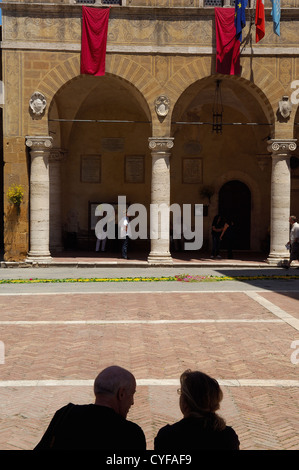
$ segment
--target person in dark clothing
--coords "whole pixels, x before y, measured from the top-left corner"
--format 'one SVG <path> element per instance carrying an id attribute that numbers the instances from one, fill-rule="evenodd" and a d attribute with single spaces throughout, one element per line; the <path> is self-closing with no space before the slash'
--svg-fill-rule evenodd
<path id="1" fill-rule="evenodd" d="M 213 220 L 211 234 L 212 232 L 212 253 L 211 258 L 221 258 L 220 253 L 219 255 L 220 245 L 220 236 L 222 232 L 224 226 L 224 222 L 222 217 L 220 215 L 216 215 Z"/>
<path id="2" fill-rule="evenodd" d="M 226 219 L 224 225 L 223 229 L 220 236 L 220 241 L 224 240 L 227 249 L 227 253 L 228 259 L 232 259 L 233 257 L 233 248 L 235 236 L 234 224 L 233 220 L 229 219 Z"/>
<path id="3" fill-rule="evenodd" d="M 70 403 L 57 411 L 40 441 L 33 450 L 37 451 L 52 450 L 146 450 L 146 440 L 143 430 L 136 424 L 126 419 L 129 409 L 134 403 L 134 395 L 136 387 L 135 377 L 128 371 L 118 366 L 112 366 L 103 370 L 96 378 L 94 384 L 95 404 L 77 405 Z"/>
<path id="4" fill-rule="evenodd" d="M 180 408 L 184 417 L 183 419 L 171 425 L 167 425 L 161 428 L 155 437 L 154 444 L 155 451 L 160 452 L 171 451 L 175 452 L 197 450 L 239 450 L 240 443 L 237 435 L 232 427 L 226 426 L 225 421 L 215 412 L 219 409 L 223 394 L 221 388 L 216 380 L 199 371 L 186 370 L 180 377 L 181 388 L 179 389 L 180 397 Z"/>

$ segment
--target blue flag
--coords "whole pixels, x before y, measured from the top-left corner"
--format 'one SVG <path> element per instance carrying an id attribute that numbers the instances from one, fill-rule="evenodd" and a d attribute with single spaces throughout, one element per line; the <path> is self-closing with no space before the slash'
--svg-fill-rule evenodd
<path id="1" fill-rule="evenodd" d="M 280 0 L 271 0 L 272 2 L 272 9 L 271 14 L 273 18 L 273 27 L 274 33 L 280 36 L 280 21 L 281 11 Z"/>
<path id="2" fill-rule="evenodd" d="M 239 39 L 241 43 L 242 41 L 242 29 L 245 27 L 246 23 L 245 10 L 247 6 L 248 0 L 235 0 L 235 19 L 236 35 L 237 39 Z"/>

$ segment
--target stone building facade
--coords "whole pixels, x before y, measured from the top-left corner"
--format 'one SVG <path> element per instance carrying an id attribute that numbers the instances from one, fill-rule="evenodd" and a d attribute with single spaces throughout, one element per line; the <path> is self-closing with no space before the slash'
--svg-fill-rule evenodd
<path id="1" fill-rule="evenodd" d="M 266 35 L 259 43 L 255 44 L 254 3 L 249 5 L 241 50 L 241 76 L 219 75 L 215 69 L 215 2 L 200 0 L 141 0 L 80 2 L 71 0 L 10 1 L 2 0 L 2 71 L 5 94 L 3 110 L 3 142 L 4 260 L 25 259 L 29 262 L 51 262 L 53 253 L 66 249 L 75 233 L 78 249 L 89 249 L 93 203 L 116 203 L 119 195 L 126 196 L 128 202 L 143 204 L 147 209 L 152 204 L 206 204 L 208 211 L 203 219 L 204 249 L 209 249 L 211 221 L 219 211 L 237 220 L 237 249 L 266 252 L 270 264 L 278 264 L 288 256 L 285 245 L 289 237 L 289 214 L 299 215 L 299 176 L 297 144 L 298 132 L 297 91 L 299 87 L 298 0 L 282 0 L 281 33 L 279 38 L 273 31 L 270 0 L 266 0 Z M 105 76 L 98 77 L 80 74 L 82 4 L 101 8 L 111 4 L 108 31 Z M 172 263 L 169 237 L 158 237 L 141 246 L 148 251 L 149 263 Z M 19 210 L 9 204 L 5 195 L 12 184 L 21 184 L 26 192 Z M 222 124 L 218 130 L 213 127 L 216 105 L 222 108 Z M 225 0 L 223 8 L 231 5 Z"/>

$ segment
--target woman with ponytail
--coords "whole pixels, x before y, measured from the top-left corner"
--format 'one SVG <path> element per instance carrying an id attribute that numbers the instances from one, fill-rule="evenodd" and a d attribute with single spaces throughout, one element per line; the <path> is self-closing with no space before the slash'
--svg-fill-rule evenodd
<path id="1" fill-rule="evenodd" d="M 239 450 L 239 439 L 233 428 L 227 426 L 224 420 L 216 412 L 220 407 L 220 403 L 223 397 L 222 391 L 217 381 L 204 373 L 199 371 L 186 370 L 180 377 L 180 381 L 181 387 L 178 391 L 180 397 L 179 401 L 180 409 L 183 415 L 183 419 L 171 425 L 167 425 L 160 429 L 155 439 L 155 450 L 159 452 L 167 451 L 194 450 Z"/>

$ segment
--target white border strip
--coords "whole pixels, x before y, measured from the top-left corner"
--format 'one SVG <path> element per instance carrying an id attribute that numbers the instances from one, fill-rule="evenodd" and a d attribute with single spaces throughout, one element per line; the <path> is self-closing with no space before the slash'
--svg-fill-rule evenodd
<path id="1" fill-rule="evenodd" d="M 108 294 L 112 295 L 151 294 L 168 294 L 172 293 L 177 294 L 208 294 L 241 293 L 245 294 L 252 293 L 259 293 L 257 292 L 266 293 L 273 292 L 268 289 L 259 289 L 258 291 L 234 289 L 232 290 L 225 289 L 221 290 L 218 290 L 150 290 L 134 290 L 115 291 L 111 290 L 99 291 L 100 290 L 92 291 L 82 291 L 42 292 L 44 291 L 36 292 L 0 292 L 0 296 L 11 296 L 15 297 L 20 296 L 42 296 L 65 295 L 92 295 L 99 294 L 97 295 Z M 274 293 L 298 293 L 299 291 L 293 289 L 287 290 L 275 290 Z M 5 284 L 5 286 L 15 286 L 20 287 L 20 285 L 30 285 L 28 284 Z M 49 285 L 55 285 L 54 284 L 46 284 Z M 37 284 L 40 286 L 42 284 Z"/>
<path id="2" fill-rule="evenodd" d="M 35 325 L 39 326 L 48 325 L 97 325 L 122 324 L 184 324 L 190 324 L 213 323 L 284 323 L 284 320 L 274 319 L 196 319 L 184 319 L 182 320 L 73 320 L 64 320 L 66 321 L 61 320 L 33 321 L 27 321 L 23 320 L 15 321 L 0 321 L 0 326 L 10 326 Z"/>
<path id="3" fill-rule="evenodd" d="M 17 387 L 73 387 L 77 387 L 84 386 L 93 387 L 94 380 L 85 379 L 79 380 L 70 380 L 64 379 L 62 380 L 6 380 L 0 381 L 0 388 Z M 299 380 L 287 380 L 271 379 L 267 380 L 261 379 L 217 379 L 220 386 L 235 387 L 299 387 Z M 180 384 L 179 379 L 137 379 L 136 381 L 138 386 L 179 386 Z"/>
<path id="4" fill-rule="evenodd" d="M 267 309 L 270 312 L 294 328 L 299 331 L 299 319 L 296 318 L 286 312 L 279 307 L 274 304 L 258 294 L 259 293 L 253 292 L 246 292 L 247 296 L 254 300 L 260 305 Z"/>

